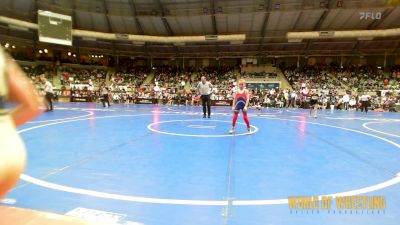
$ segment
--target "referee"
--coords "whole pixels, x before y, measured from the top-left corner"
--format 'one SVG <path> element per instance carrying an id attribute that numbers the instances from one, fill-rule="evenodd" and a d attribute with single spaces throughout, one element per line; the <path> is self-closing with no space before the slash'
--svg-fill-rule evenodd
<path id="1" fill-rule="evenodd" d="M 43 76 L 45 75 L 41 75 L 43 84 L 44 84 L 45 99 L 47 100 L 47 108 L 46 112 L 52 112 L 53 110 L 53 97 L 54 99 L 53 85 Z"/>
<path id="2" fill-rule="evenodd" d="M 361 108 L 361 112 L 365 111 L 366 114 L 368 111 L 368 107 L 370 106 L 370 102 L 371 96 L 370 97 L 367 93 L 363 93 L 360 97 Z"/>
<path id="3" fill-rule="evenodd" d="M 109 91 L 108 87 L 106 87 L 105 83 L 101 88 L 101 94 L 102 98 L 101 99 L 103 106 L 104 107 L 110 107 L 109 96 Z"/>
<path id="4" fill-rule="evenodd" d="M 210 93 L 211 95 L 212 89 L 213 87 L 211 83 L 207 81 L 205 76 L 202 76 L 201 78 L 201 82 L 198 83 L 197 88 L 198 93 L 201 95 L 201 99 L 203 108 L 203 118 L 206 118 L 206 110 L 208 114 L 208 118 L 210 118 L 211 110 L 210 106 L 211 104 Z"/>

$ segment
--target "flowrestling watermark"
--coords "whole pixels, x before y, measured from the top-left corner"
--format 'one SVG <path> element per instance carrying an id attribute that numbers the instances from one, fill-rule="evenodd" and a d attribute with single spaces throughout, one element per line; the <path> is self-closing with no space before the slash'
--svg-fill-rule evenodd
<path id="1" fill-rule="evenodd" d="M 288 204 L 291 214 L 318 214 L 321 212 L 325 212 L 331 214 L 384 214 L 386 207 L 386 196 L 373 196 L 355 195 L 353 196 L 337 196 L 334 198 L 331 196 L 298 196 L 288 197 Z"/>
<path id="2" fill-rule="evenodd" d="M 364 12 L 359 12 L 360 18 L 360 20 L 380 20 L 382 17 L 382 13 L 380 12 L 376 12 L 366 11 Z"/>

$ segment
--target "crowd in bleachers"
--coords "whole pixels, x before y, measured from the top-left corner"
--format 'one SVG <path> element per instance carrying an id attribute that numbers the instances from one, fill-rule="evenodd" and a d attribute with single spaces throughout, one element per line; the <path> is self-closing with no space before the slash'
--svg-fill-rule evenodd
<path id="1" fill-rule="evenodd" d="M 52 82 L 56 74 L 55 67 L 51 65 L 34 65 L 36 66 L 30 65 L 20 65 L 20 66 L 25 73 L 26 73 L 29 78 L 31 82 L 38 91 L 39 95 L 44 95 L 44 80 L 48 80 L 48 81 Z M 58 93 L 54 93 L 54 97 L 57 98 Z"/>
<path id="2" fill-rule="evenodd" d="M 122 67 L 118 69 L 113 77 L 111 77 L 111 82 L 112 82 L 118 85 L 131 85 L 135 87 L 140 87 L 140 86 L 145 80 L 150 73 L 150 69 L 146 66 L 131 66 L 128 68 L 122 68 Z"/>
<path id="3" fill-rule="evenodd" d="M 25 65 L 21 65 L 21 67 L 23 70 L 30 78 L 38 76 L 44 74 L 46 78 L 51 79 L 53 78 L 54 74 L 54 70 L 52 66 L 48 65 L 41 65 L 33 66 Z"/>
<path id="4" fill-rule="evenodd" d="M 195 70 L 194 67 L 188 67 L 183 70 L 179 70 L 176 66 L 153 66 L 152 70 L 154 74 L 154 78 L 151 83 L 140 88 L 131 89 L 128 94 L 127 90 L 116 90 L 112 85 L 108 88 L 113 91 L 114 95 L 112 98 L 115 102 L 131 102 L 135 99 L 157 99 L 158 102 L 165 104 L 198 104 L 200 98 L 195 91 L 200 78 L 203 75 L 214 84 L 214 90 L 210 99 L 217 100 L 229 99 L 230 90 L 236 78 L 232 67 L 227 67 L 223 66 L 219 68 L 215 67 L 206 67 Z M 187 82 L 192 83 L 191 90 L 186 90 L 185 87 Z M 191 80 L 193 73 L 197 73 L 195 80 Z"/>
<path id="5" fill-rule="evenodd" d="M 185 72 L 180 72 L 176 66 L 156 66 L 158 67 L 154 67 L 154 80 L 157 85 L 162 88 L 178 88 L 182 89 L 190 78 Z"/>
<path id="6" fill-rule="evenodd" d="M 389 73 L 384 73 L 382 69 L 370 67 L 341 67 L 334 65 L 319 64 L 312 66 L 305 66 L 300 68 L 292 67 L 283 68 L 282 72 L 294 90 L 276 88 L 272 89 L 257 89 L 251 90 L 251 106 L 258 107 L 307 107 L 311 93 L 317 93 L 319 97 L 319 104 L 321 108 L 352 109 L 357 109 L 359 102 L 359 96 L 364 93 L 371 93 L 371 107 L 376 109 L 389 111 L 393 109 L 395 104 L 399 104 L 400 76 L 400 66 L 393 66 Z M 157 99 L 157 102 L 165 104 L 199 104 L 200 97 L 196 92 L 196 87 L 201 77 L 205 75 L 214 87 L 211 96 L 211 100 L 232 100 L 237 78 L 263 78 L 268 77 L 269 73 L 246 73 L 236 74 L 234 68 L 229 66 L 196 68 L 192 67 L 181 69 L 174 66 L 155 66 L 151 68 L 147 66 L 131 66 L 126 68 L 119 68 L 113 73 L 107 86 L 110 93 L 110 99 L 116 103 L 133 103 L 139 99 Z M 62 75 L 61 80 L 62 87 L 70 86 L 71 95 L 77 97 L 90 96 L 93 101 L 100 99 L 101 87 L 105 87 L 107 70 L 103 69 L 84 69 L 61 66 L 57 68 Z M 36 75 L 45 74 L 52 77 L 56 70 L 50 66 L 22 66 L 25 72 L 34 80 Z M 154 77 L 147 86 L 142 85 L 146 79 L 153 72 Z M 184 87 L 187 82 L 191 83 L 190 90 Z"/>
<path id="7" fill-rule="evenodd" d="M 245 78 L 243 79 L 250 78 L 260 78 L 258 79 L 265 78 L 263 79 L 268 78 L 275 78 L 277 77 L 277 73 L 275 72 L 241 72 L 241 78 Z"/>
<path id="8" fill-rule="evenodd" d="M 92 70 L 87 69 L 77 68 L 66 67 L 62 67 L 58 69 L 60 70 L 62 75 L 61 75 L 60 79 L 61 85 L 65 86 L 69 86 L 72 84 L 89 84 L 97 86 L 104 82 L 106 78 L 106 70 L 104 69 L 90 69 Z"/>
<path id="9" fill-rule="evenodd" d="M 286 68 L 283 72 L 292 86 L 293 90 L 285 89 L 283 90 L 278 88 L 261 90 L 251 90 L 251 98 L 250 103 L 252 107 L 276 107 L 280 108 L 287 107 L 302 107 L 307 108 L 310 97 L 312 93 L 318 93 L 320 108 L 351 109 L 356 110 L 359 106 L 359 97 L 361 94 L 371 90 L 365 85 L 357 85 L 358 93 L 351 89 L 350 83 L 343 79 L 345 70 L 334 67 L 329 67 L 325 65 L 319 65 L 315 66 L 308 66 L 301 68 Z M 219 68 L 211 67 L 207 67 L 197 70 L 197 80 L 191 81 L 192 91 L 186 91 L 183 87 L 181 82 L 189 79 L 191 72 L 185 71 L 180 72 L 174 67 L 163 66 L 154 68 L 154 84 L 151 88 L 141 89 L 137 88 L 129 92 L 126 90 L 116 90 L 112 100 L 117 103 L 128 102 L 135 102 L 135 99 L 157 99 L 157 102 L 165 104 L 199 104 L 200 97 L 195 90 L 201 76 L 206 76 L 209 81 L 213 84 L 214 88 L 210 98 L 213 100 L 232 100 L 237 75 L 232 68 L 226 67 Z M 376 94 L 371 97 L 371 107 L 380 110 L 391 110 L 399 100 L 396 90 L 400 90 L 397 85 L 392 87 L 395 89 L 389 90 L 386 94 L 380 95 Z M 368 73 L 375 73 L 370 75 L 384 84 L 386 78 L 378 71 Z M 348 73 L 353 75 L 348 77 L 350 81 L 359 76 L 353 74 L 366 74 L 362 67 L 359 73 Z M 396 77 L 386 79 L 396 80 L 398 86 L 397 74 L 399 72 L 399 68 L 394 68 L 393 73 Z M 379 88 L 382 86 L 374 86 L 370 88 Z"/>
<path id="10" fill-rule="evenodd" d="M 214 86 L 215 90 L 214 95 L 215 93 L 215 98 L 224 98 L 226 97 L 225 93 L 228 93 L 231 88 L 233 83 L 237 80 L 237 74 L 235 74 L 234 69 L 233 67 L 228 66 L 214 67 L 210 66 L 208 67 L 200 68 L 197 73 L 198 73 L 197 79 L 198 78 L 199 79 L 203 76 L 205 76 Z M 197 80 L 192 83 L 192 89 L 195 89 L 199 81 Z"/>
<path id="11" fill-rule="evenodd" d="M 86 98 L 92 101 L 96 99 L 98 95 L 97 91 L 96 91 L 99 86 L 106 81 L 106 77 L 107 73 L 106 69 L 98 69 L 76 68 L 64 66 L 58 68 L 60 74 L 60 81 L 61 87 L 58 92 L 60 96 L 65 96 L 67 92 L 73 98 Z"/>
<path id="12" fill-rule="evenodd" d="M 294 89 L 298 89 L 303 88 L 307 85 L 308 88 L 313 89 L 318 89 L 328 91 L 333 91 L 339 87 L 341 87 L 340 81 L 336 79 L 332 76 L 332 72 L 324 65 L 318 65 L 316 66 L 305 66 L 301 68 L 297 68 L 293 67 L 285 69 L 284 74 Z"/>
<path id="13" fill-rule="evenodd" d="M 391 79 L 390 77 L 386 77 L 382 69 L 378 68 L 370 67 L 361 67 L 356 69 L 352 68 L 343 68 L 338 70 L 336 74 L 338 79 L 345 85 L 349 88 L 353 90 L 357 90 L 372 91 L 391 88 L 393 84 L 394 88 L 397 84 L 395 79 Z"/>
<path id="14" fill-rule="evenodd" d="M 121 103 L 132 103 L 136 99 L 152 99 L 156 98 L 165 101 L 169 98 L 176 98 L 178 94 L 178 90 L 182 91 L 185 85 L 190 79 L 193 68 L 189 67 L 183 71 L 179 71 L 177 67 L 164 65 L 165 66 L 153 66 L 152 68 L 146 67 L 137 67 L 129 73 L 125 73 L 117 72 L 115 80 L 113 79 L 109 88 L 114 93 L 112 99 L 114 102 Z M 155 75 L 151 82 L 145 85 L 141 86 L 151 72 Z M 123 80 L 127 82 L 114 82 Z"/>
<path id="15" fill-rule="evenodd" d="M 302 68 L 289 68 L 284 70 L 284 74 L 290 83 L 297 92 L 298 101 L 300 105 L 307 101 L 310 91 L 316 92 L 319 94 L 322 107 L 332 105 L 336 108 L 344 108 L 345 104 L 347 109 L 347 105 L 356 110 L 359 102 L 359 96 L 364 93 L 377 93 L 371 96 L 370 106 L 379 110 L 392 110 L 395 104 L 399 101 L 398 97 L 399 83 L 400 79 L 396 77 L 398 70 L 394 68 L 392 72 L 392 77 L 378 68 L 366 67 L 354 67 L 340 68 L 334 65 L 318 65 L 314 66 L 306 66 Z M 381 90 L 390 90 L 383 95 L 376 92 Z"/>

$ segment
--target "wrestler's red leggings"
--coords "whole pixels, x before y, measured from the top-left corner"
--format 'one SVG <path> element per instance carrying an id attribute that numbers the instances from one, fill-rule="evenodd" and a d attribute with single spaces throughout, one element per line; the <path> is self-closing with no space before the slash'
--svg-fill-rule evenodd
<path id="1" fill-rule="evenodd" d="M 243 112 L 243 117 L 246 124 L 248 128 L 250 127 L 250 123 L 247 115 L 247 112 Z M 236 122 L 238 118 L 239 112 L 237 114 L 235 111 L 232 124 L 233 128 L 236 124 Z"/>

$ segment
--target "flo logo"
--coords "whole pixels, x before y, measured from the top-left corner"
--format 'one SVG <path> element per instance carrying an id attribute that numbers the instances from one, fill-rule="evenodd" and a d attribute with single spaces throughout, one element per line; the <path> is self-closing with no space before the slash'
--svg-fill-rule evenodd
<path id="1" fill-rule="evenodd" d="M 382 13 L 380 12 L 373 12 L 367 11 L 369 12 L 359 12 L 360 16 L 360 20 L 370 20 L 368 19 L 375 20 L 380 20 L 382 16 Z"/>

